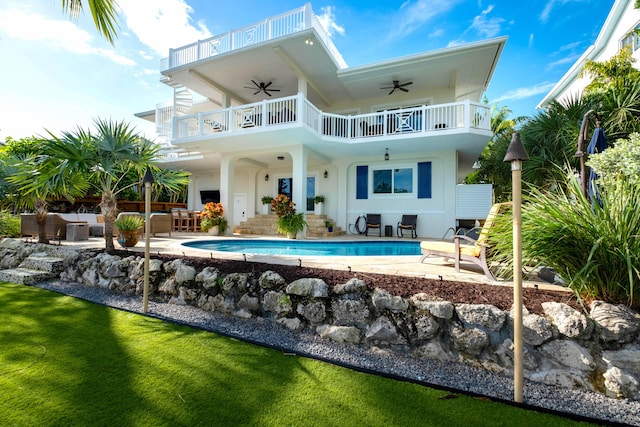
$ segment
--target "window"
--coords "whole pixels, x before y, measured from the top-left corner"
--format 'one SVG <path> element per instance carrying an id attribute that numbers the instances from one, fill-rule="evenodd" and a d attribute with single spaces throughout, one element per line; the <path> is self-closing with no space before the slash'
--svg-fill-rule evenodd
<path id="1" fill-rule="evenodd" d="M 622 49 L 630 45 L 631 52 L 634 52 L 640 48 L 640 24 L 639 24 L 621 40 L 620 44 L 620 48 Z"/>
<path id="2" fill-rule="evenodd" d="M 373 171 L 373 194 L 409 194 L 413 193 L 413 168 L 397 168 L 393 169 L 381 169 Z"/>

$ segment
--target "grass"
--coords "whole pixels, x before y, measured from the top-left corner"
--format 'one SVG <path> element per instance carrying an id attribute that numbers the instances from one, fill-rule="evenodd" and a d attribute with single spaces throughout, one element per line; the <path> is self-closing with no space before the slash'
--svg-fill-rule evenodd
<path id="1" fill-rule="evenodd" d="M 114 425 L 123 426 L 249 425 L 272 426 L 302 425 L 343 426 L 429 426 L 508 425 L 552 426 L 579 425 L 575 421 L 463 395 L 449 399 L 447 392 L 358 372 L 305 358 L 292 356 L 211 333 L 101 306 L 36 288 L 0 283 L 0 426 Z"/>

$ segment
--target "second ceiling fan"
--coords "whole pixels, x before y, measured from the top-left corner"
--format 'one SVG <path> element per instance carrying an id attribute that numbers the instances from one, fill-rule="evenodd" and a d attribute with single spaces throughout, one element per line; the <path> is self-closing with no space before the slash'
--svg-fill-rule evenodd
<path id="1" fill-rule="evenodd" d="M 404 92 L 408 92 L 409 90 L 404 87 L 410 85 L 414 83 L 412 81 L 406 82 L 401 84 L 399 80 L 393 80 L 393 86 L 381 87 L 381 89 L 391 89 L 391 91 L 387 94 L 391 95 L 395 90 L 399 90 Z"/>
<path id="2" fill-rule="evenodd" d="M 267 83 L 261 82 L 258 84 L 256 81 L 252 80 L 250 81 L 255 85 L 254 87 L 248 86 L 244 86 L 244 88 L 249 89 L 257 89 L 254 93 L 254 95 L 256 95 L 261 92 L 262 92 L 269 96 L 272 96 L 270 92 L 277 92 L 281 90 L 279 89 L 267 89 L 271 86 L 272 82 Z"/>

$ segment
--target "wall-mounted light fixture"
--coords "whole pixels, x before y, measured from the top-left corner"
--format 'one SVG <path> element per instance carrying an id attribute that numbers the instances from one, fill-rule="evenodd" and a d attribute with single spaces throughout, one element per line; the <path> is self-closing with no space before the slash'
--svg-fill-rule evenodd
<path id="1" fill-rule="evenodd" d="M 384 160 L 387 161 L 389 160 L 389 157 L 388 148 L 385 148 L 386 152 L 385 150 Z"/>
<path id="2" fill-rule="evenodd" d="M 310 37 L 305 40 L 305 44 L 310 45 L 308 46 L 312 46 L 314 43 L 313 38 Z"/>
<path id="3" fill-rule="evenodd" d="M 264 179 L 265 181 L 269 181 L 269 175 L 267 174 L 265 174 Z"/>
<path id="4" fill-rule="evenodd" d="M 481 162 L 478 160 L 477 160 L 473 163 L 472 168 L 473 169 L 480 169 L 481 167 Z"/>
<path id="5" fill-rule="evenodd" d="M 325 179 L 328 178 L 328 172 L 329 171 L 325 170 L 323 175 Z"/>

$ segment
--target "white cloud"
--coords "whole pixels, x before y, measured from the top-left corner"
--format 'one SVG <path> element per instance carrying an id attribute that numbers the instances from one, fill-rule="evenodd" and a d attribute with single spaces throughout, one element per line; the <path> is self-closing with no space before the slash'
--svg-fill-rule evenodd
<path id="1" fill-rule="evenodd" d="M 546 94 L 555 86 L 555 82 L 545 82 L 532 86 L 528 87 L 518 88 L 509 91 L 495 99 L 492 99 L 491 102 L 496 102 L 497 103 L 505 101 L 513 101 L 527 98 L 541 94 Z"/>
<path id="2" fill-rule="evenodd" d="M 118 54 L 112 49 L 98 48 L 93 46 L 94 37 L 69 20 L 50 19 L 40 14 L 17 9 L 9 9 L 0 11 L 0 29 L 12 38 L 32 42 L 36 42 L 56 48 L 83 55 L 92 54 L 106 57 L 119 64 L 131 66 L 137 64 L 131 59 Z"/>
<path id="3" fill-rule="evenodd" d="M 334 12 L 335 7 L 329 6 L 326 7 L 321 7 L 322 14 L 317 16 L 321 24 L 325 29 L 330 36 L 332 36 L 336 33 L 343 35 L 345 34 L 345 28 L 337 24 Z"/>
<path id="4" fill-rule="evenodd" d="M 427 23 L 433 20 L 438 16 L 452 9 L 460 1 L 456 0 L 408 0 L 401 5 L 400 10 L 400 16 L 392 20 L 397 23 L 392 31 L 392 37 L 404 37 L 412 33 L 420 28 Z"/>
<path id="5" fill-rule="evenodd" d="M 168 56 L 170 48 L 176 48 L 193 42 L 197 40 L 209 38 L 211 34 L 203 22 L 197 22 L 194 27 L 191 16 L 193 9 L 183 0 L 156 0 L 152 2 L 145 2 L 137 0 L 118 0 L 118 5 L 128 28 L 133 32 L 140 41 L 161 57 Z"/>
<path id="6" fill-rule="evenodd" d="M 494 37 L 500 33 L 502 24 L 506 20 L 498 17 L 490 18 L 488 16 L 492 11 L 494 7 L 490 5 L 478 15 L 474 18 L 472 23 L 470 29 L 477 31 L 481 36 L 488 38 Z"/>

